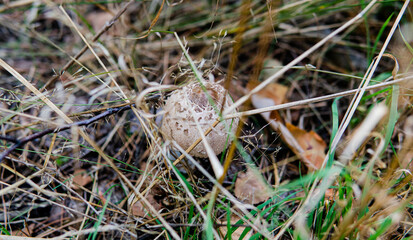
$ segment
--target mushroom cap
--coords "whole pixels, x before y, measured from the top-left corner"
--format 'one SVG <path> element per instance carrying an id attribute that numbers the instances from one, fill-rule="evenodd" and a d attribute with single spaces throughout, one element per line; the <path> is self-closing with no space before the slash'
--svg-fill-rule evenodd
<path id="1" fill-rule="evenodd" d="M 206 90 L 205 93 L 199 83 L 195 82 L 187 85 L 180 89 L 174 91 L 165 102 L 164 110 L 166 111 L 161 128 L 162 134 L 167 138 L 174 140 L 184 149 L 188 148 L 201 136 L 196 125 L 197 120 L 204 133 L 216 121 L 219 116 L 217 112 L 221 110 L 225 94 L 227 94 L 224 105 L 224 110 L 233 104 L 231 97 L 226 92 L 225 88 L 216 83 L 206 82 L 203 84 Z M 238 119 L 233 119 L 228 119 L 219 123 L 206 137 L 207 140 L 216 155 L 224 151 L 231 141 L 231 138 L 228 138 L 228 131 L 235 133 L 238 125 Z M 190 153 L 191 156 L 206 158 L 208 156 L 204 145 L 200 142 Z M 214 102 L 215 108 L 209 101 L 208 96 Z M 232 113 L 236 113 L 235 109 Z"/>

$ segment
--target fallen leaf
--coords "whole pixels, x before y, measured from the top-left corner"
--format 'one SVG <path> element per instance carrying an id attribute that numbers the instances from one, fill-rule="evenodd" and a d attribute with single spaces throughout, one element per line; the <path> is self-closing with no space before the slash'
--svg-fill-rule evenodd
<path id="1" fill-rule="evenodd" d="M 74 184 L 75 182 L 74 189 L 79 189 L 78 185 L 83 187 L 88 184 L 92 181 L 92 179 L 89 175 L 85 169 L 78 169 L 74 171 L 73 176 L 74 176 L 72 181 L 73 181 Z"/>
<path id="2" fill-rule="evenodd" d="M 266 112 L 260 113 L 266 121 L 267 120 L 271 127 L 278 132 L 279 132 L 282 139 L 289 147 L 306 165 L 311 170 L 319 169 L 322 165 L 325 157 L 324 151 L 326 147 L 326 144 L 318 134 L 313 131 L 308 132 L 293 125 L 288 123 L 284 126 L 283 121 L 277 111 L 270 112 Z M 257 109 L 278 105 L 286 102 L 286 95 L 288 91 L 288 87 L 277 83 L 271 83 L 257 93 L 252 95 L 251 100 L 253 106 Z M 247 88 L 251 90 L 257 86 L 260 82 L 253 82 L 248 84 Z M 271 75 L 275 73 L 278 70 L 274 69 L 272 70 Z M 279 64 L 273 63 L 274 66 L 282 66 Z"/>
<path id="3" fill-rule="evenodd" d="M 319 135 L 313 131 L 308 132 L 289 123 L 286 123 L 286 127 L 297 142 L 301 149 L 297 148 L 297 146 L 289 146 L 296 154 L 300 156 L 309 169 L 320 169 L 326 156 L 325 151 L 327 145 Z"/>
<path id="4" fill-rule="evenodd" d="M 288 91 L 288 87 L 281 84 L 275 83 L 270 83 L 263 89 L 257 93 L 252 96 L 254 96 L 259 98 L 270 99 L 274 102 L 273 103 L 272 105 L 276 105 L 284 103 L 286 99 L 286 95 Z M 253 85 L 252 85 L 252 86 L 256 87 Z"/>
<path id="5" fill-rule="evenodd" d="M 145 207 L 141 200 L 140 201 L 133 203 L 131 210 L 132 214 L 135 216 L 142 217 L 146 217 L 147 215 L 147 207 Z M 146 201 L 147 199 L 152 206 L 153 206 L 156 211 L 158 211 L 162 209 L 162 206 L 155 200 L 153 195 L 152 194 L 148 194 L 146 197 Z M 150 211 L 149 212 L 150 214 Z"/>
<path id="6" fill-rule="evenodd" d="M 252 204 L 256 204 L 265 201 L 269 199 L 271 195 L 267 188 L 267 184 L 263 181 L 261 176 L 257 176 L 250 167 L 247 167 L 247 172 L 239 174 L 235 183 L 235 187 L 234 192 L 236 197 L 246 203 Z"/>
<path id="7" fill-rule="evenodd" d="M 261 108 L 268 107 L 281 104 L 286 101 L 286 95 L 288 91 L 288 87 L 277 83 L 271 83 L 263 89 L 257 93 L 252 95 L 251 100 L 254 107 L 258 109 Z M 276 110 L 271 112 L 265 112 L 260 114 L 268 121 L 274 119 L 281 120 Z M 254 88 L 260 83 L 250 83 L 248 87 L 250 89 Z"/>
<path id="8" fill-rule="evenodd" d="M 278 83 L 273 82 L 269 84 L 263 89 L 257 93 L 251 96 L 251 102 L 255 108 L 262 108 L 276 105 L 284 103 L 286 100 L 286 95 L 288 91 L 288 87 Z M 283 66 L 281 62 L 275 59 L 267 59 L 264 64 L 264 67 L 261 72 L 260 77 L 261 80 L 264 80 L 273 75 Z M 276 110 L 271 112 L 267 112 L 260 114 L 268 121 L 274 119 L 281 120 L 281 118 Z M 252 90 L 262 82 L 258 81 L 250 81 L 247 86 L 247 90 Z M 273 80 L 276 81 L 279 77 Z"/>

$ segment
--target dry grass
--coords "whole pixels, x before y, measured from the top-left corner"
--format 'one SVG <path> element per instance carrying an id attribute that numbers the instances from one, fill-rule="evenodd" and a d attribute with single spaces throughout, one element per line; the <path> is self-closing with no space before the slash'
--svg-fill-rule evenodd
<path id="1" fill-rule="evenodd" d="M 412 84 L 410 69 L 413 54 L 409 2 L 303 1 L 288 2 L 255 0 L 215 2 L 201 1 L 61 1 L 4 1 L 0 7 L 0 170 L 0 234 L 10 239 L 29 237 L 36 239 L 382 239 L 402 239 L 410 237 L 413 224 L 411 217 L 411 189 L 413 150 Z M 187 149 L 162 136 L 160 129 L 164 112 L 162 107 L 170 92 L 191 81 L 206 80 L 219 81 L 229 92 L 234 101 L 232 108 L 223 109 L 222 116 L 205 132 L 206 136 L 223 119 L 240 118 L 240 123 L 235 134 L 229 131 L 233 142 L 226 151 L 216 156 L 209 151 L 210 160 L 192 157 L 188 153 L 198 144 L 204 144 L 201 137 Z M 302 149 L 303 139 L 294 139 L 288 124 L 313 133 L 328 145 L 326 152 L 318 151 L 322 161 L 309 167 L 308 149 Z M 266 90 L 275 82 L 287 87 L 285 99 L 280 102 L 259 107 L 250 99 Z M 254 188 L 261 192 L 240 194 Z M 235 107 L 240 113 L 231 113 Z"/>

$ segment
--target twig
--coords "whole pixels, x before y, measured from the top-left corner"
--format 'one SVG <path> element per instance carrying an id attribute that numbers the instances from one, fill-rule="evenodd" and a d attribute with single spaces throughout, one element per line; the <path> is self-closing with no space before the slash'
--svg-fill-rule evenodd
<path id="1" fill-rule="evenodd" d="M 11 137 L 5 136 L 0 135 L 0 139 L 8 141 L 16 143 L 0 154 L 0 162 L 7 156 L 16 149 L 24 145 L 29 142 L 42 137 L 48 134 L 53 133 L 57 133 L 69 129 L 74 126 L 86 126 L 94 122 L 106 117 L 126 110 L 131 109 L 131 105 L 115 108 L 110 108 L 103 112 L 89 119 L 68 124 L 56 128 L 52 128 L 41 131 L 20 139 L 16 139 Z"/>
<path id="2" fill-rule="evenodd" d="M 86 115 L 93 114 L 105 111 L 109 109 L 110 108 L 117 108 L 122 107 L 128 105 L 134 105 L 130 103 L 121 103 L 123 104 L 114 105 L 110 107 L 105 107 L 92 109 L 80 112 L 74 113 L 67 116 L 70 117 L 76 117 Z M 28 127 L 40 124 L 44 122 L 42 119 L 42 121 L 38 120 L 40 121 L 36 121 L 29 124 L 24 125 L 6 130 L 5 129 L 5 133 L 9 133 L 23 129 L 27 128 Z M 52 121 L 58 118 L 56 117 L 54 117 L 50 119 Z M 149 99 L 151 98 L 146 98 Z"/>
<path id="3" fill-rule="evenodd" d="M 0 135 L 0 140 L 3 140 L 15 143 L 17 143 L 20 141 L 17 139 L 12 137 L 6 136 L 4 136 Z"/>

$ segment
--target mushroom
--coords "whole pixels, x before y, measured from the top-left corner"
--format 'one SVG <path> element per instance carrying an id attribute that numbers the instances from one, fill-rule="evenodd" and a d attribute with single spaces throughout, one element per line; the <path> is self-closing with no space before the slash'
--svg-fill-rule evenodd
<path id="1" fill-rule="evenodd" d="M 201 136 L 197 127 L 197 122 L 204 133 L 219 117 L 219 113 L 222 107 L 222 103 L 225 97 L 223 109 L 227 108 L 233 104 L 232 99 L 223 87 L 217 83 L 206 82 L 202 84 L 195 82 L 187 85 L 180 89 L 174 91 L 165 102 L 164 110 L 166 111 L 161 128 L 164 137 L 174 140 L 184 149 L 188 148 Z M 238 124 L 238 119 L 228 119 L 219 123 L 206 137 L 206 139 L 216 155 L 224 151 L 231 141 L 231 138 L 227 136 L 230 130 L 234 134 Z M 196 157 L 207 158 L 208 154 L 203 144 L 198 144 L 189 154 Z M 235 109 L 231 114 L 236 112 Z"/>

